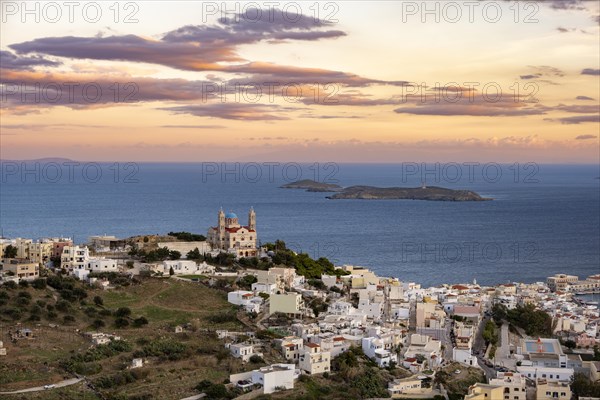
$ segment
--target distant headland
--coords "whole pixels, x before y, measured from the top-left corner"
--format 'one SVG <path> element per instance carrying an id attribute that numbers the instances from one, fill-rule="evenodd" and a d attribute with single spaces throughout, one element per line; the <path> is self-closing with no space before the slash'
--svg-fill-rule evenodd
<path id="1" fill-rule="evenodd" d="M 304 179 L 283 185 L 279 188 L 292 189 L 304 189 L 309 192 L 335 192 L 342 191 L 344 188 L 336 184 L 323 183 L 308 179 Z"/>
<path id="2" fill-rule="evenodd" d="M 401 200 L 399 199 L 414 200 L 445 201 L 485 201 L 494 200 L 491 198 L 484 198 L 475 192 L 467 190 L 457 190 L 439 187 L 424 187 L 413 188 L 391 187 L 384 188 L 369 186 L 353 186 L 345 188 L 335 184 L 322 183 L 307 179 L 294 182 L 281 186 L 281 188 L 296 189 L 304 189 L 310 192 L 336 192 L 326 198 L 331 199 L 351 199 L 374 200 Z"/>

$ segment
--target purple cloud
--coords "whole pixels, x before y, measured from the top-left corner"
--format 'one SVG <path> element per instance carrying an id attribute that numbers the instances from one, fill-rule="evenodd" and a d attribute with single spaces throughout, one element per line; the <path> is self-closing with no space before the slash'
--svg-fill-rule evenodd
<path id="1" fill-rule="evenodd" d="M 581 71 L 581 75 L 591 75 L 596 76 L 600 75 L 600 69 L 598 69 L 586 68 Z"/>

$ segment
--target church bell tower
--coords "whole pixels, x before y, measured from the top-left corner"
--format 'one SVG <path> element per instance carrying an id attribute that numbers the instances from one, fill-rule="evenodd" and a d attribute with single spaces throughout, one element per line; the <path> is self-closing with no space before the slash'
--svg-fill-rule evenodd
<path id="1" fill-rule="evenodd" d="M 253 207 L 251 207 L 248 216 L 248 229 L 252 230 L 256 230 L 256 215 L 254 210 Z"/>

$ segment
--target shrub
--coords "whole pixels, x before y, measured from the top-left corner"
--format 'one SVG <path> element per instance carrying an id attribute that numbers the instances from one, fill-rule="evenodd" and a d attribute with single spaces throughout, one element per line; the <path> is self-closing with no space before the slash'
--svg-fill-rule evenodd
<path id="1" fill-rule="evenodd" d="M 22 316 L 22 311 L 16 308 L 8 308 L 3 311 L 4 314 L 8 316 L 14 321 L 20 320 Z"/>
<path id="2" fill-rule="evenodd" d="M 8 281 L 3 284 L 2 287 L 8 289 L 16 289 L 17 287 L 18 286 L 16 282 L 12 281 Z"/>
<path id="3" fill-rule="evenodd" d="M 52 311 L 48 311 L 47 316 L 47 317 L 49 320 L 53 320 L 57 318 L 58 316 L 58 314 L 56 312 Z"/>
<path id="4" fill-rule="evenodd" d="M 83 375 L 93 375 L 98 373 L 102 371 L 102 367 L 100 364 L 96 363 L 74 363 L 72 367 L 72 371 L 78 374 Z"/>
<path id="5" fill-rule="evenodd" d="M 187 348 L 185 344 L 181 343 L 169 338 L 161 338 L 152 341 L 143 347 L 143 352 L 145 356 L 155 356 L 172 360 L 178 360 L 183 358 Z"/>
<path id="6" fill-rule="evenodd" d="M 103 299 L 99 296 L 95 296 L 93 299 L 95 305 L 97 306 L 101 306 L 105 303 L 103 303 Z"/>
<path id="7" fill-rule="evenodd" d="M 85 313 L 88 317 L 92 318 L 97 314 L 97 310 L 95 308 L 90 306 L 85 309 Z"/>
<path id="8" fill-rule="evenodd" d="M 25 280 L 20 280 L 19 282 L 19 286 L 23 288 L 28 288 L 29 286 L 29 282 Z"/>
<path id="9" fill-rule="evenodd" d="M 217 399 L 228 398 L 228 392 L 226 387 L 222 384 L 214 384 L 204 391 L 205 395 L 206 393 L 207 398 L 213 399 Z"/>
<path id="10" fill-rule="evenodd" d="M 35 304 L 30 309 L 31 314 L 38 315 L 41 313 L 42 309 L 39 305 Z"/>
<path id="11" fill-rule="evenodd" d="M 214 314 L 208 317 L 209 322 L 211 322 L 217 324 L 232 322 L 236 322 L 237 321 L 237 317 L 235 313 L 231 312 L 224 312 L 226 313 L 222 313 Z"/>
<path id="12" fill-rule="evenodd" d="M 100 319 L 97 319 L 93 321 L 92 326 L 93 326 L 95 330 L 97 330 L 105 326 L 105 322 L 104 321 Z"/>
<path id="13" fill-rule="evenodd" d="M 250 362 L 255 364 L 264 363 L 264 359 L 261 357 L 255 354 L 256 355 L 252 355 L 249 360 L 250 360 Z"/>
<path id="14" fill-rule="evenodd" d="M 32 283 L 32 287 L 36 289 L 41 290 L 46 289 L 47 284 L 46 283 L 46 279 L 42 278 L 37 278 L 39 279 L 35 279 Z"/>
<path id="15" fill-rule="evenodd" d="M 25 306 L 29 305 L 30 301 L 30 299 L 26 297 L 18 297 L 16 300 L 16 304 L 21 307 L 25 307 Z"/>
<path id="16" fill-rule="evenodd" d="M 104 309 L 103 309 L 99 311 L 99 315 L 104 316 L 110 316 L 112 314 L 110 310 Z"/>
<path id="17" fill-rule="evenodd" d="M 98 361 L 107 358 L 111 357 L 123 352 L 127 352 L 132 350 L 132 345 L 122 340 L 113 340 L 107 344 L 99 345 L 88 350 L 84 353 L 80 353 L 72 356 L 69 362 L 71 363 L 80 362 L 78 363 Z"/>
<path id="18" fill-rule="evenodd" d="M 127 317 L 131 315 L 131 311 L 129 308 L 125 307 L 120 307 L 122 308 L 118 308 L 115 312 L 115 316 L 120 318 Z"/>
<path id="19" fill-rule="evenodd" d="M 71 307 L 71 305 L 65 300 L 61 300 L 56 303 L 56 309 L 61 312 L 63 312 L 65 313 L 70 311 Z"/>
<path id="20" fill-rule="evenodd" d="M 76 321 L 75 317 L 71 315 L 65 315 L 63 318 L 64 323 L 66 324 L 71 323 Z"/>
<path id="21" fill-rule="evenodd" d="M 133 323 L 134 326 L 136 327 L 140 327 L 148 324 L 148 320 L 144 317 L 142 316 L 140 317 L 135 319 Z"/>
<path id="22" fill-rule="evenodd" d="M 115 327 L 118 328 L 124 328 L 128 326 L 129 325 L 129 321 L 127 319 L 123 318 L 117 318 L 114 323 Z"/>

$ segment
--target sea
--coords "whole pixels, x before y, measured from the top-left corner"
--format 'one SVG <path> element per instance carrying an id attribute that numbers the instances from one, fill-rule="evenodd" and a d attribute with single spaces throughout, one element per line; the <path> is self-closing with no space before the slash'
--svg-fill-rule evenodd
<path id="1" fill-rule="evenodd" d="M 58 159 L 27 162 L 3 161 L 0 189 L 0 228 L 2 236 L 34 238 L 66 236 L 84 244 L 91 235 L 114 235 L 118 237 L 184 231 L 205 234 L 209 226 L 216 226 L 218 209 L 236 213 L 242 224 L 246 224 L 248 210 L 253 206 L 257 216 L 257 231 L 261 243 L 284 240 L 288 247 L 316 258 L 325 257 L 336 263 L 368 267 L 381 276 L 391 276 L 426 286 L 477 281 L 481 284 L 544 281 L 546 277 L 558 273 L 574 274 L 583 278 L 600 272 L 600 165 L 580 165 L 461 163 L 343 164 L 327 163 L 98 163 L 72 162 Z M 474 191 L 493 200 L 472 202 L 401 200 L 329 200 L 326 193 L 279 188 L 284 184 L 301 179 L 309 179 L 342 186 L 363 185 L 386 187 L 436 186 Z"/>

